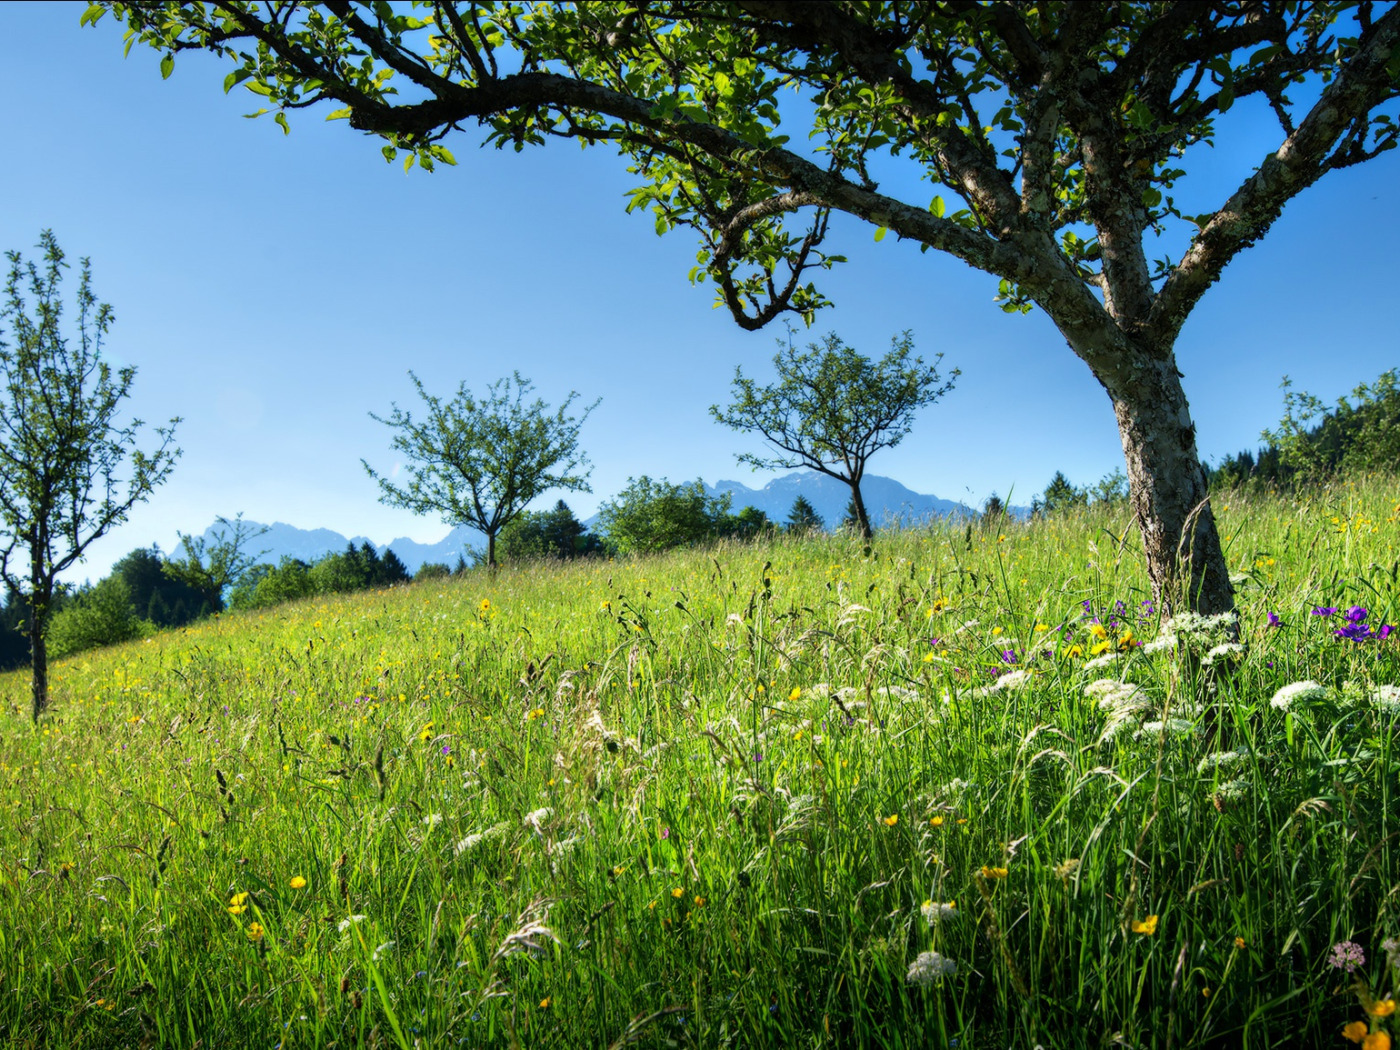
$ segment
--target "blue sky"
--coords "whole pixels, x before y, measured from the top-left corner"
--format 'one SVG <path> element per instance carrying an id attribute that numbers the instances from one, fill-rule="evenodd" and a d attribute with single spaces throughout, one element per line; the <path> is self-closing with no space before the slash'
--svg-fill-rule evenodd
<path id="1" fill-rule="evenodd" d="M 582 518 L 638 475 L 766 482 L 733 459 L 746 440 L 711 421 L 707 406 L 727 399 L 734 368 L 768 379 L 779 328 L 746 334 L 687 276 L 697 245 L 682 230 L 659 239 L 649 216 L 624 214 L 624 193 L 634 184 L 618 157 L 561 142 L 520 154 L 478 148 L 474 131 L 450 141 L 460 165 L 428 174 L 383 162 L 378 143 L 314 112 L 293 115 L 288 137 L 268 118 L 245 120 L 258 101 L 242 89 L 223 95 L 224 68 L 200 55 L 182 56 L 171 79 L 162 82 L 155 53 L 137 47 L 124 59 L 120 25 L 77 26 L 84 3 L 0 3 L 0 120 L 0 248 L 32 255 L 41 229 L 52 228 L 69 257 L 91 256 L 96 294 L 116 309 L 109 355 L 138 367 L 132 408 L 148 422 L 180 415 L 183 456 L 171 480 L 119 530 L 95 545 L 80 575 L 99 576 L 128 550 L 205 529 L 219 513 L 389 539 L 439 540 L 449 526 L 382 506 L 359 460 L 390 469 L 389 432 L 367 414 L 414 404 L 409 368 L 440 394 L 520 370 L 552 404 L 577 389 L 584 402 L 603 398 L 581 435 L 593 463 L 593 493 L 566 496 Z M 810 339 L 832 329 L 871 357 L 884 353 L 893 334 L 911 328 L 918 352 L 963 370 L 956 390 L 922 416 L 902 446 L 878 454 L 870 468 L 919 491 L 978 504 L 994 491 L 1026 504 L 1057 470 L 1088 484 L 1122 463 L 1108 398 L 1042 314 L 1004 315 L 992 302 L 997 282 L 955 261 L 838 218 L 827 245 L 851 259 L 821 281 L 837 307 L 819 314 Z M 1203 455 L 1212 460 L 1253 444 L 1281 413 L 1280 376 L 1329 401 L 1400 363 L 1394 248 L 1400 241 L 1400 157 L 1393 151 L 1373 163 L 1331 175 L 1291 204 L 1262 242 L 1240 256 L 1192 314 L 1177 346 Z M 1238 106 L 1186 195 L 1202 210 L 1219 203 L 1277 139 L 1277 128 Z"/>

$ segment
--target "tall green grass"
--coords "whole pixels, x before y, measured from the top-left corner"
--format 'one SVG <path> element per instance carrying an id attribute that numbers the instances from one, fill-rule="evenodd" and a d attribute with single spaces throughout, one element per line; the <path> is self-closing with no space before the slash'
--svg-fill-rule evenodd
<path id="1" fill-rule="evenodd" d="M 788 540 L 625 562 L 545 565 L 237 615 L 57 664 L 51 717 L 30 725 L 25 675 L 0 676 L 0 1030 L 7 1045 L 61 1047 L 654 1047 L 1160 1047 L 1341 1045 L 1348 1021 L 1384 1030 L 1395 1018 L 1367 1017 L 1362 998 L 1389 996 L 1397 975 L 1382 943 L 1400 935 L 1400 747 L 1400 636 L 1357 643 L 1334 636 L 1348 606 L 1365 606 L 1371 626 L 1400 622 L 1400 490 L 1374 478 L 1303 502 L 1242 497 L 1217 508 L 1239 587 L 1246 651 L 1202 656 L 1221 640 L 1180 628 L 1177 646 L 1148 645 L 1160 632 L 1127 512 L 1097 511 L 995 530 L 946 526 L 880 536 L 870 556 L 844 538 Z M 1285 711 L 1269 702 L 1281 687 L 1309 679 L 1323 687 Z M 1352 975 L 1329 964 L 1334 945 L 1352 941 L 1367 959 Z"/>

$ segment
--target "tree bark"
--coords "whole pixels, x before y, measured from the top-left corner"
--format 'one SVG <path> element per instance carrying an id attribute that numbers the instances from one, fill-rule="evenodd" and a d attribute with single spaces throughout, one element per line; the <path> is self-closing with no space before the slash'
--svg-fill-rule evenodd
<path id="1" fill-rule="evenodd" d="M 1234 602 L 1226 560 L 1209 502 L 1206 472 L 1200 460 L 1190 413 L 1173 354 L 1154 355 L 1134 354 L 1132 367 L 1104 378 L 1117 418 L 1131 490 L 1131 504 L 1141 533 L 1149 577 L 1163 616 L 1190 609 L 1204 615 L 1233 612 Z"/>
<path id="2" fill-rule="evenodd" d="M 858 529 L 862 540 L 868 543 L 873 537 L 873 531 L 861 493 L 859 481 L 851 481 L 850 484 Z"/>
<path id="3" fill-rule="evenodd" d="M 28 621 L 28 629 L 31 652 L 32 690 L 32 717 L 36 723 L 48 704 L 48 679 L 46 634 L 48 615 L 47 603 L 40 594 L 31 593 Z"/>

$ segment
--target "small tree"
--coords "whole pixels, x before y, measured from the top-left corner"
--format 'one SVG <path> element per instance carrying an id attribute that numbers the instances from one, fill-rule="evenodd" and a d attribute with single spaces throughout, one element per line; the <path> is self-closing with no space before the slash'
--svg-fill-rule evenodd
<path id="1" fill-rule="evenodd" d="M 936 362 L 926 366 L 920 357 L 912 357 L 912 333 L 894 337 L 890 352 L 876 364 L 845 344 L 833 333 L 802 351 L 793 347 L 790 330 L 786 347 L 774 357 L 779 383 L 760 388 L 736 367 L 733 404 L 726 409 L 712 405 L 710 412 L 718 421 L 736 430 L 759 433 L 776 453 L 767 457 L 745 453 L 736 458 L 759 469 L 808 467 L 850 486 L 857 526 L 864 540 L 874 535 L 859 487 L 870 456 L 880 449 L 897 446 L 911 428 L 914 414 L 952 389 L 957 370 L 942 385 Z"/>
<path id="2" fill-rule="evenodd" d="M 817 531 L 822 531 L 825 527 L 824 521 L 815 508 L 807 498 L 799 494 L 795 499 L 789 512 L 786 525 L 787 531 L 794 533 L 801 534 Z"/>
<path id="3" fill-rule="evenodd" d="M 989 527 L 997 527 L 1003 522 L 1007 515 L 1007 509 L 1003 500 L 994 492 L 985 502 L 981 519 L 981 523 Z"/>
<path id="4" fill-rule="evenodd" d="M 1032 513 L 1037 515 L 1054 513 L 1072 508 L 1085 506 L 1088 502 L 1088 495 L 1086 491 L 1073 485 L 1061 471 L 1057 471 L 1042 496 L 1032 500 Z"/>
<path id="5" fill-rule="evenodd" d="M 246 571 L 254 566 L 265 551 L 250 554 L 245 546 L 268 531 L 267 527 L 244 522 L 240 512 L 232 522 L 221 516 L 216 519 L 216 527 L 209 539 L 177 533 L 184 553 L 183 558 L 168 560 L 162 568 L 168 577 L 189 587 L 199 593 L 211 613 L 224 610 L 224 590 L 235 585 Z"/>
<path id="6" fill-rule="evenodd" d="M 137 447 L 140 419 L 121 425 L 118 414 L 137 372 L 131 365 L 114 371 L 102 357 L 102 346 L 114 318 L 110 305 L 99 303 L 90 288 L 90 263 L 83 259 L 77 298 L 77 340 L 62 334 L 60 284 L 67 263 L 51 231 L 42 232 L 39 244 L 46 261 L 43 270 L 8 251 L 10 265 L 0 326 L 0 575 L 9 587 L 27 596 L 32 676 L 32 713 L 36 721 L 48 702 L 47 633 L 58 575 L 82 559 L 91 543 L 125 521 L 132 507 L 143 501 L 168 477 L 180 452 L 173 444 L 177 418 L 155 431 L 159 444 L 149 453 Z M 11 571 L 17 557 L 28 558 L 28 576 Z M 32 316 L 25 289 L 34 299 Z"/>
<path id="7" fill-rule="evenodd" d="M 420 422 L 394 404 L 389 418 L 370 415 L 396 432 L 390 447 L 405 458 L 410 477 L 406 487 L 399 487 L 361 460 L 368 474 L 381 486 L 381 502 L 419 513 L 439 514 L 449 525 L 471 525 L 487 535 L 487 566 L 496 566 L 495 545 L 500 531 L 542 493 L 555 488 L 587 492 L 587 456 L 578 449 L 578 431 L 599 402 L 592 402 L 577 419 L 567 412 L 578 395 L 572 391 L 556 411 L 539 399 L 525 402 L 534 385 L 517 372 L 490 385 L 485 398 L 474 398 L 463 383 L 452 401 L 444 401 L 427 393 L 417 375 L 408 373 L 427 408 L 427 421 Z"/>

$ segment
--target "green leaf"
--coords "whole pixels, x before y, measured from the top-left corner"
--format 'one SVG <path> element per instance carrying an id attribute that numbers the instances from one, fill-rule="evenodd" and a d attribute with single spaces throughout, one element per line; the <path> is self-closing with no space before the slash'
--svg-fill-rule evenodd
<path id="1" fill-rule="evenodd" d="M 944 200 L 941 196 L 935 196 L 930 206 L 931 213 L 936 217 L 941 218 L 944 216 L 946 208 Z"/>
<path id="2" fill-rule="evenodd" d="M 332 120 L 347 119 L 352 115 L 352 107 L 344 107 L 339 109 L 334 110 L 327 115 L 325 119 L 328 121 Z"/>
<path id="3" fill-rule="evenodd" d="M 883 240 L 888 231 L 886 226 L 879 226 L 874 233 L 874 238 L 875 242 L 879 242 Z"/>
<path id="4" fill-rule="evenodd" d="M 173 71 L 174 61 L 173 53 L 168 53 L 160 60 L 160 71 L 163 79 L 168 79 Z"/>
<path id="5" fill-rule="evenodd" d="M 274 118 L 276 122 L 283 130 L 285 135 L 290 133 L 290 128 L 284 113 L 279 111 Z"/>
<path id="6" fill-rule="evenodd" d="M 1162 193 L 1154 187 L 1149 187 L 1143 191 L 1142 197 L 1142 201 L 1145 206 L 1149 208 L 1154 208 L 1160 204 L 1162 200 Z"/>
<path id="7" fill-rule="evenodd" d="M 104 7 L 98 4 L 91 4 L 84 12 L 80 19 L 80 28 L 89 24 L 94 25 L 105 15 L 106 11 Z"/>

